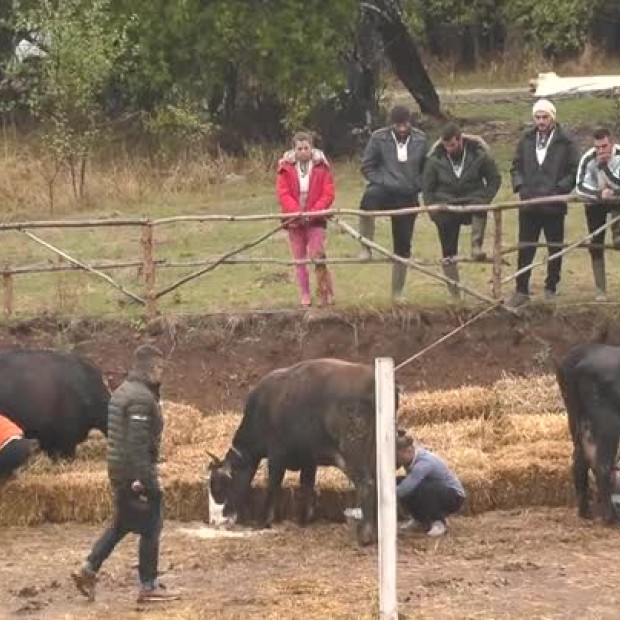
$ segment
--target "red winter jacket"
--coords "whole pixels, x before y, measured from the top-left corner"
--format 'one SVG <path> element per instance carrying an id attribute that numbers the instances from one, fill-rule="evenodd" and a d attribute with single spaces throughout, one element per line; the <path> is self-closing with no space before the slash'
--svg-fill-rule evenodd
<path id="1" fill-rule="evenodd" d="M 335 196 L 335 186 L 330 166 L 324 157 L 313 159 L 306 206 L 304 212 L 313 212 L 326 210 L 330 208 Z M 296 167 L 289 159 L 285 158 L 279 161 L 276 184 L 278 197 L 282 212 L 288 214 L 302 211 L 299 202 L 300 189 Z M 297 221 L 290 222 L 289 226 L 311 225 L 326 226 L 326 218 L 312 218 L 304 223 Z"/>

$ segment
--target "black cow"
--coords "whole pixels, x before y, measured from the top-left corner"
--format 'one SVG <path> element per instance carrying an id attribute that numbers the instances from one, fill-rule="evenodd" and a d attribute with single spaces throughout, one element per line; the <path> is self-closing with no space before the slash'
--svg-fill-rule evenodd
<path id="1" fill-rule="evenodd" d="M 314 489 L 317 466 L 335 466 L 341 469 L 355 485 L 358 505 L 362 508 L 363 517 L 358 527 L 358 541 L 364 545 L 376 540 L 376 473 L 375 384 L 374 369 L 370 366 L 333 359 L 316 359 L 302 362 L 288 368 L 273 371 L 263 378 L 248 396 L 243 418 L 234 436 L 231 447 L 223 460 L 211 455 L 210 472 L 210 490 L 215 501 L 224 505 L 224 515 L 234 519 L 243 507 L 261 458 L 268 458 L 268 486 L 261 524 L 267 527 L 274 519 L 274 502 L 286 470 L 300 471 L 301 501 L 300 522 L 306 523 L 314 517 Z"/>
<path id="2" fill-rule="evenodd" d="M 107 433 L 107 409 L 110 396 L 100 370 L 74 354 L 47 350 L 33 350 L 22 349 L 0 352 L 0 411 L 24 429 L 27 437 L 38 439 L 41 449 L 53 457 L 75 458 L 76 445 L 85 439 L 92 428 Z"/>
<path id="3" fill-rule="evenodd" d="M 593 469 L 602 506 L 604 520 L 609 523 L 616 521 L 617 517 L 611 498 L 614 483 L 612 479 L 620 440 L 620 347 L 598 344 L 588 344 L 573 348 L 557 366 L 556 375 L 567 411 L 570 432 L 574 446 L 573 459 L 573 476 L 578 502 L 579 515 L 584 518 L 590 517 L 588 501 L 588 471 Z"/>

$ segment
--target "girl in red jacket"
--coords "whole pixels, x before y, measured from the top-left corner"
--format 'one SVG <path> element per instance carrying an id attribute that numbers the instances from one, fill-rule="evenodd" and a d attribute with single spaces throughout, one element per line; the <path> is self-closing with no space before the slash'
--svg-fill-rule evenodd
<path id="1" fill-rule="evenodd" d="M 312 259 L 325 259 L 325 239 L 326 219 L 322 217 L 305 218 L 302 213 L 328 210 L 333 202 L 335 194 L 334 182 L 330 166 L 322 151 L 313 148 L 313 140 L 311 134 L 304 132 L 297 132 L 293 138 L 293 150 L 287 152 L 278 164 L 277 177 L 277 192 L 282 212 L 286 214 L 300 213 L 300 217 L 288 220 L 287 228 L 292 255 L 295 260 Z M 325 264 L 315 266 L 320 305 L 334 304 L 334 296 L 331 276 Z M 296 268 L 297 281 L 300 289 L 301 305 L 307 307 L 311 305 L 310 283 L 308 270 L 306 264 L 298 264 Z"/>

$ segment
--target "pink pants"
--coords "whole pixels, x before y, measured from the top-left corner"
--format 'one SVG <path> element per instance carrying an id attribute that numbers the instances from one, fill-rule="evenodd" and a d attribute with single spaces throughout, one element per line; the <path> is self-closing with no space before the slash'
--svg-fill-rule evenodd
<path id="1" fill-rule="evenodd" d="M 312 259 L 321 259 L 326 257 L 324 248 L 325 236 L 325 229 L 318 226 L 308 226 L 306 227 L 292 227 L 288 229 L 289 241 L 292 255 L 295 260 Z M 326 265 L 315 265 L 315 271 L 317 282 L 317 290 L 321 305 L 331 304 L 335 301 L 331 276 Z M 307 265 L 295 265 L 296 274 L 301 296 L 301 304 L 307 306 L 311 304 L 310 283 Z"/>

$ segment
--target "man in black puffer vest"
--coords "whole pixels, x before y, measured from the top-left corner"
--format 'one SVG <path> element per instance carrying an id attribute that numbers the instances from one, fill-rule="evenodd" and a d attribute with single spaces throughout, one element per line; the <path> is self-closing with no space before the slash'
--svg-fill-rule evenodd
<path id="1" fill-rule="evenodd" d="M 108 474 L 114 494 L 115 509 L 112 524 L 95 544 L 83 567 L 72 576 L 80 592 L 94 601 L 97 571 L 128 532 L 140 534 L 139 565 L 140 590 L 138 596 L 138 603 L 175 600 L 180 598 L 157 584 L 159 548 L 159 542 L 163 521 L 162 503 L 163 499 L 157 470 L 163 425 L 163 419 L 159 395 L 164 366 L 164 356 L 158 348 L 150 345 L 142 345 L 134 352 L 132 368 L 123 384 L 113 393 L 108 410 Z"/>

